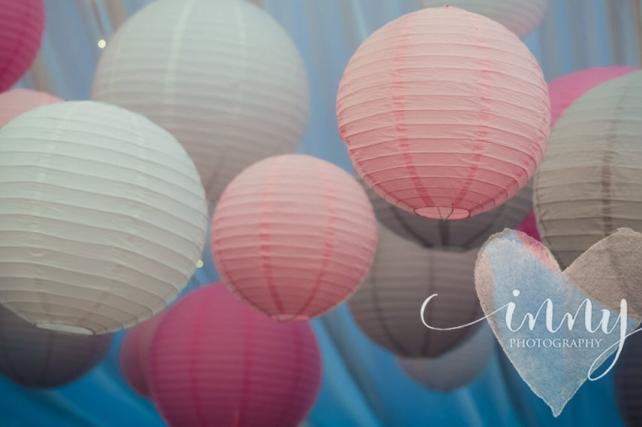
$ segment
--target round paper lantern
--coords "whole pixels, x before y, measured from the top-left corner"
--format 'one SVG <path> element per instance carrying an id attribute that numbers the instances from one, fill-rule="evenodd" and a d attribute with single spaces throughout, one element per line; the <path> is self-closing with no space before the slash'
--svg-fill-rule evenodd
<path id="1" fill-rule="evenodd" d="M 202 187 L 194 165 L 179 143 L 168 133 L 141 116 L 116 107 L 94 102 L 66 102 L 37 108 L 18 117 L 2 128 L 0 137 L 0 302 L 30 322 L 44 328 L 77 333 L 100 334 L 130 326 L 151 317 L 165 307 L 185 285 L 200 258 L 207 226 L 207 209 Z"/>
<path id="2" fill-rule="evenodd" d="M 27 89 L 15 89 L 7 92 L 0 93 L 0 128 L 16 117 L 37 107 L 60 102 L 64 100 L 45 93 Z"/>
<path id="3" fill-rule="evenodd" d="M 642 371 L 641 367 L 642 353 L 642 336 L 639 332 L 627 338 L 625 345 L 615 368 L 614 377 L 615 398 L 621 414 L 626 426 L 631 427 L 638 427 L 642 426 L 642 398 L 640 394 L 642 387 Z"/>
<path id="4" fill-rule="evenodd" d="M 350 175 L 338 167 L 325 161 L 305 155 L 284 155 L 263 160 L 246 169 L 230 183 L 217 205 L 212 224 L 212 252 L 218 271 L 234 293 L 256 308 L 277 319 L 304 319 L 321 315 L 346 299 L 352 294 L 367 272 L 372 262 L 377 240 L 376 222 L 372 208 L 363 189 Z"/>
<path id="5" fill-rule="evenodd" d="M 61 333 L 38 328 L 21 319 L 6 308 L 0 306 L 0 373 L 24 387 L 45 388 L 56 387 L 73 381 L 82 376 L 97 364 L 105 356 L 111 342 L 111 335 L 87 336 Z"/>
<path id="6" fill-rule="evenodd" d="M 30 67 L 39 50 L 44 30 L 45 18 L 44 4 L 42 0 L 0 0 L 0 92 L 4 91 L 14 85 Z"/>
<path id="7" fill-rule="evenodd" d="M 540 67 L 528 49 L 516 36 L 501 25 L 485 17 L 452 7 L 425 9 L 403 16 L 379 29 L 363 43 L 349 62 L 340 84 L 337 100 L 337 116 L 340 132 L 348 147 L 353 165 L 368 185 L 389 202 L 407 211 L 433 219 L 464 219 L 495 208 L 514 196 L 528 181 L 540 161 L 549 133 L 550 112 L 547 88 Z"/>
<path id="8" fill-rule="evenodd" d="M 213 206 L 229 181 L 243 169 L 258 160 L 270 156 L 294 151 L 303 134 L 308 112 L 308 87 L 304 67 L 298 51 L 284 30 L 263 10 L 246 1 L 226 0 L 155 1 L 128 20 L 109 43 L 98 65 L 93 92 L 95 99 L 118 105 L 143 114 L 172 133 L 184 146 L 193 159 L 199 172 L 209 200 Z"/>
<path id="9" fill-rule="evenodd" d="M 429 305 L 425 313 L 425 319 L 431 326 L 443 328 L 466 324 L 483 316 L 475 291 L 473 274 L 476 257 L 476 250 L 458 253 L 426 249 L 404 239 L 381 227 L 377 252 L 369 275 L 349 302 L 350 309 L 355 320 L 365 334 L 376 343 L 396 354 L 405 357 L 436 357 L 449 351 L 476 329 L 476 325 L 467 328 L 450 331 L 435 331 L 424 326 L 420 319 L 421 306 L 425 299 L 434 294 L 439 294 Z"/>
<path id="10" fill-rule="evenodd" d="M 428 7 L 444 6 L 447 5 L 458 7 L 487 17 L 503 25 L 520 37 L 525 36 L 538 26 L 544 16 L 548 6 L 548 0 L 421 0 L 423 6 Z"/>
<path id="11" fill-rule="evenodd" d="M 120 352 L 120 364 L 122 372 L 130 386 L 140 394 L 146 397 L 150 396 L 147 377 L 149 353 L 153 336 L 163 314 L 159 314 L 153 318 L 139 324 L 128 331 L 124 339 Z"/>
<path id="12" fill-rule="evenodd" d="M 538 172 L 534 185 L 534 202 L 537 224 L 542 240 L 556 257 L 562 267 L 567 267 L 582 253 L 599 240 L 611 234 L 618 228 L 625 227 L 642 232 L 642 119 L 642 71 L 638 71 L 605 83 L 591 90 L 571 105 L 562 116 L 555 127 L 546 156 Z"/>
<path id="13" fill-rule="evenodd" d="M 518 226 L 517 230 L 522 232 L 539 241 L 540 237 L 539 231 L 537 229 L 536 220 L 534 212 L 531 212 L 523 222 Z"/>
<path id="14" fill-rule="evenodd" d="M 514 228 L 522 222 L 532 207 L 532 186 L 529 184 L 514 197 L 495 209 L 465 220 L 453 221 L 434 220 L 409 213 L 387 202 L 365 185 L 364 186 L 372 204 L 377 218 L 381 224 L 398 235 L 428 248 L 459 249 L 467 249 L 480 247 L 491 235 L 501 231 L 506 228 Z"/>
<path id="15" fill-rule="evenodd" d="M 239 302 L 223 285 L 214 285 L 199 289 L 189 294 L 165 314 L 156 331 L 151 347 L 149 378 L 153 397 L 161 413 L 171 426 L 293 427 L 303 420 L 313 403 L 320 385 L 321 365 L 320 356 L 313 332 L 307 322 L 277 322 Z"/>
<path id="16" fill-rule="evenodd" d="M 465 386 L 472 382 L 487 367 L 493 353 L 495 340 L 491 328 L 484 324 L 471 336 L 452 350 L 436 358 L 397 358 L 398 362 L 403 371 L 415 381 L 431 390 L 449 392 Z"/>

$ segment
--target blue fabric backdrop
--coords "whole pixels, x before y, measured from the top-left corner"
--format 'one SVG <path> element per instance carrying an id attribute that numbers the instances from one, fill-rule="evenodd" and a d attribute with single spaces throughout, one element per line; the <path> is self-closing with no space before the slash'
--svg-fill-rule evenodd
<path id="1" fill-rule="evenodd" d="M 584 386 L 558 419 L 552 417 L 549 410 L 525 385 L 499 350 L 485 372 L 470 386 L 448 394 L 427 391 L 406 377 L 397 366 L 392 355 L 371 343 L 357 328 L 346 307 L 342 306 L 330 314 L 313 322 L 323 357 L 323 383 L 316 403 L 306 423 L 312 427 L 373 426 L 621 426 L 614 402 L 611 377 Z M 276 17 L 292 36 L 304 57 L 311 82 L 311 117 L 301 151 L 326 159 L 348 169 L 350 165 L 344 146 L 337 133 L 334 111 L 334 98 L 341 74 L 352 52 L 368 34 L 386 22 L 417 8 L 416 0 L 265 0 L 265 8 Z M 73 384 L 51 391 L 25 390 L 0 377 L 0 426 L 12 427 L 59 426 L 126 426 L 151 427 L 165 425 L 153 406 L 129 389 L 121 376 L 118 365 L 118 352 L 123 333 L 117 337 L 106 361 L 87 376 Z M 638 49 L 631 4 L 624 0 L 554 0 L 542 28 L 526 38 L 527 44 L 539 59 L 549 79 L 579 68 L 618 63 L 639 64 Z M 99 54 L 96 44 L 98 38 L 109 38 L 111 29 L 108 22 L 100 29 L 91 10 L 71 0 L 47 0 L 48 28 L 41 59 L 46 68 L 51 92 L 69 99 L 88 99 L 96 60 Z M 204 267 L 197 271 L 190 284 L 189 289 L 215 281 L 217 277 L 207 249 Z M 142 6 L 146 0 L 125 1 L 129 13 Z M 32 74 L 21 81 L 21 86 L 33 86 L 36 78 Z M 99 1 L 99 10 L 106 14 L 104 4 Z"/>

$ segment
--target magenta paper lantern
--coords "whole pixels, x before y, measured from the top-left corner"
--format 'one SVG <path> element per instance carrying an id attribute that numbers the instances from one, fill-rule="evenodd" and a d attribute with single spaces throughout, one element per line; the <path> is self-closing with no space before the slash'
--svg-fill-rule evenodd
<path id="1" fill-rule="evenodd" d="M 39 50 L 44 30 L 45 18 L 44 4 L 42 0 L 0 0 L 0 92 L 8 89 L 18 81 L 31 65 Z"/>
<path id="2" fill-rule="evenodd" d="M 127 334 L 124 339 L 120 352 L 120 364 L 122 373 L 131 387 L 143 396 L 149 397 L 150 394 L 147 377 L 148 365 L 148 357 L 152 341 L 156 328 L 162 317 L 162 313 L 128 330 Z"/>
<path id="3" fill-rule="evenodd" d="M 190 293 L 167 312 L 159 324 L 153 339 L 150 355 L 149 378 L 153 397 L 161 413 L 171 426 L 190 427 L 220 426 L 249 427 L 293 427 L 303 420 L 313 403 L 320 385 L 321 365 L 319 350 L 312 330 L 307 322 L 281 322 L 273 320 L 240 302 L 223 285 L 210 285 Z"/>
<path id="4" fill-rule="evenodd" d="M 464 219 L 495 208 L 514 196 L 526 184 L 540 162 L 550 131 L 550 116 L 548 92 L 540 67 L 526 46 L 509 30 L 488 18 L 453 7 L 424 9 L 401 17 L 378 30 L 361 45 L 348 64 L 339 87 L 337 99 L 337 116 L 340 133 L 347 145 L 353 165 L 369 186 L 390 203 L 410 212 L 433 219 Z"/>
<path id="5" fill-rule="evenodd" d="M 0 128 L 16 117 L 37 107 L 55 103 L 62 102 L 63 100 L 49 94 L 28 89 L 15 89 L 0 94 Z"/>
<path id="6" fill-rule="evenodd" d="M 256 308 L 277 319 L 307 319 L 324 313 L 343 301 L 353 293 L 371 266 L 377 242 L 377 227 L 373 209 L 363 188 L 349 174 L 338 167 L 320 159 L 303 155 L 284 155 L 266 159 L 252 165 L 235 178 L 224 191 L 214 213 L 212 229 L 212 248 L 217 270 L 234 293 Z"/>
<path id="7" fill-rule="evenodd" d="M 536 219 L 534 211 L 531 211 L 524 221 L 520 224 L 517 230 L 522 232 L 539 241 L 540 237 L 539 231 L 537 230 Z"/>

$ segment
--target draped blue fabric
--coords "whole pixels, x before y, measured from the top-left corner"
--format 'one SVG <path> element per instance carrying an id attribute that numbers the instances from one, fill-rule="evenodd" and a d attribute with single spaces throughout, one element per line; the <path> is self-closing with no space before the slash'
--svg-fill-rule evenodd
<path id="1" fill-rule="evenodd" d="M 622 426 L 614 401 L 611 377 L 584 385 L 559 418 L 553 419 L 549 410 L 524 384 L 499 349 L 484 373 L 469 386 L 450 393 L 439 393 L 426 390 L 405 376 L 397 366 L 393 356 L 369 341 L 359 330 L 345 305 L 313 323 L 323 357 L 323 382 L 317 401 L 306 422 L 311 427 L 374 426 Z M 337 133 L 334 108 L 335 95 L 342 72 L 353 51 L 366 36 L 386 22 L 417 8 L 416 0 L 265 0 L 265 7 L 291 34 L 304 58 L 311 83 L 311 116 L 300 151 L 329 160 L 349 170 L 350 165 L 345 148 Z M 151 427 L 165 425 L 152 404 L 136 395 L 124 382 L 119 369 L 118 352 L 123 333 L 119 333 L 106 361 L 81 380 L 56 390 L 38 391 L 23 389 L 0 377 L 0 427 L 66 426 L 124 426 Z M 524 40 L 541 62 L 548 79 L 588 66 L 608 65 L 617 62 L 633 65 L 639 64 L 637 41 L 630 3 L 623 0 L 552 0 L 550 10 L 541 29 Z M 96 38 L 109 37 L 109 27 L 101 34 L 87 9 L 78 9 L 79 2 L 48 0 L 48 30 L 42 54 L 48 70 L 53 93 L 68 99 L 88 98 L 98 52 Z M 197 270 L 186 291 L 216 281 L 217 277 L 207 248 L 204 267 Z M 145 0 L 125 1 L 130 13 L 143 5 Z M 33 80 L 27 77 L 20 85 L 30 86 Z M 613 3 L 619 3 L 613 12 Z"/>

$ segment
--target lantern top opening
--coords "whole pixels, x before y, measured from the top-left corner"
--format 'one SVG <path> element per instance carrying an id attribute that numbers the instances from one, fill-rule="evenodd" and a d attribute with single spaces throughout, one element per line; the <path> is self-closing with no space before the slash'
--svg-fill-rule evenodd
<path id="1" fill-rule="evenodd" d="M 95 335 L 94 331 L 89 329 L 77 326 L 53 323 L 39 323 L 35 326 L 41 329 L 49 330 L 57 332 L 74 334 L 79 335 Z"/>
<path id="2" fill-rule="evenodd" d="M 441 207 L 431 206 L 421 208 L 414 210 L 415 214 L 428 218 L 432 219 L 443 220 L 459 220 L 468 219 L 471 215 L 470 211 L 466 209 L 450 207 Z"/>

